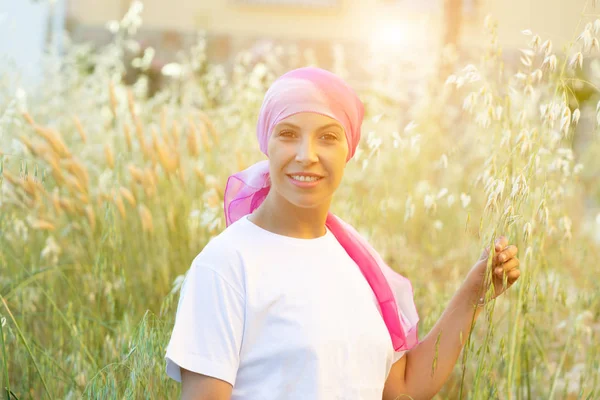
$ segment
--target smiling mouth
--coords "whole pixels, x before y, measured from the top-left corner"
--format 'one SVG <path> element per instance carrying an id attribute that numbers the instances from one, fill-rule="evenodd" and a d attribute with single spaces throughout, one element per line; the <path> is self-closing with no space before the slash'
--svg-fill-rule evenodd
<path id="1" fill-rule="evenodd" d="M 323 177 L 316 176 L 312 176 L 292 175 L 287 175 L 291 178 L 297 181 L 302 182 L 315 182 L 322 179 Z"/>

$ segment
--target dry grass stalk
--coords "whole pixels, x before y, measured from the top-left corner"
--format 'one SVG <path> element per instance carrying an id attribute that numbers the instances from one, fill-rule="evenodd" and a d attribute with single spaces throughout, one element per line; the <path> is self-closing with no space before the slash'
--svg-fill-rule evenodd
<path id="1" fill-rule="evenodd" d="M 83 143 L 86 143 L 87 141 L 87 135 L 81 122 L 77 116 L 73 116 L 73 120 L 77 131 L 81 138 Z"/>
<path id="2" fill-rule="evenodd" d="M 51 158 L 53 159 L 57 159 L 57 156 L 53 149 L 49 147 L 42 142 L 37 140 L 31 140 L 23 135 L 20 135 L 19 138 L 20 140 L 25 146 L 31 155 L 42 159 L 47 160 Z"/>
<path id="3" fill-rule="evenodd" d="M 71 154 L 68 148 L 59 132 L 52 129 L 43 127 L 35 124 L 34 129 L 36 133 L 37 133 L 48 142 L 48 143 L 57 154 L 59 157 L 64 158 L 71 157 Z"/>
<path id="4" fill-rule="evenodd" d="M 64 178 L 66 185 L 70 192 L 74 195 L 78 193 L 86 194 L 87 190 L 86 189 L 76 177 L 72 175 L 65 175 L 65 178 Z"/>
<path id="5" fill-rule="evenodd" d="M 30 222 L 30 224 L 31 228 L 35 230 L 46 231 L 55 231 L 55 225 L 50 222 L 46 220 L 41 219 L 37 219 Z"/>
<path id="6" fill-rule="evenodd" d="M 16 186 L 14 187 L 20 186 L 20 179 L 6 170 L 3 171 L 3 176 L 11 185 Z"/>
<path id="7" fill-rule="evenodd" d="M 108 196 L 104 193 L 100 193 L 95 197 L 96 201 L 96 205 L 98 209 L 102 209 L 104 205 L 104 203 L 108 200 Z"/>
<path id="8" fill-rule="evenodd" d="M 140 204 L 138 208 L 143 230 L 150 233 L 154 232 L 154 228 L 152 216 L 150 211 L 144 204 Z"/>
<path id="9" fill-rule="evenodd" d="M 88 194 L 83 193 L 78 193 L 74 196 L 76 196 L 77 200 L 79 200 L 79 203 L 85 204 L 89 204 L 90 203 Z"/>
<path id="10" fill-rule="evenodd" d="M 109 82 L 109 95 L 111 112 L 112 112 L 114 118 L 118 117 L 117 116 L 117 108 L 118 104 L 117 102 L 113 81 Z"/>
<path id="11" fill-rule="evenodd" d="M 59 192 L 57 187 L 55 187 L 52 193 L 51 199 L 53 206 L 54 209 L 57 214 L 60 215 L 64 212 L 61 206 L 60 201 Z"/>
<path id="12" fill-rule="evenodd" d="M 211 150 L 212 146 L 205 124 L 201 123 L 198 127 L 202 139 L 203 145 L 206 150 Z"/>
<path id="13" fill-rule="evenodd" d="M 167 225 L 169 229 L 172 233 L 177 231 L 175 221 L 175 209 L 173 205 L 170 205 L 168 210 L 167 213 Z"/>
<path id="14" fill-rule="evenodd" d="M 134 196 L 130 190 L 124 187 L 120 187 L 119 190 L 120 194 L 129 202 L 131 206 L 135 207 L 136 205 L 136 200 Z"/>
<path id="15" fill-rule="evenodd" d="M 171 136 L 173 140 L 173 144 L 175 148 L 179 147 L 180 141 L 180 129 L 179 125 L 177 121 L 173 121 L 172 127 L 171 130 Z"/>
<path id="16" fill-rule="evenodd" d="M 120 194 L 115 192 L 113 188 L 112 192 L 113 198 L 116 206 L 122 218 L 126 218 L 126 212 L 124 203 L 122 198 Z"/>
<path id="17" fill-rule="evenodd" d="M 150 161 L 153 168 L 154 167 L 157 165 L 158 161 L 158 157 L 154 151 L 153 153 L 150 149 L 149 152 Z"/>
<path id="18" fill-rule="evenodd" d="M 24 112 L 22 115 L 29 125 L 34 126 L 36 125 L 34 120 L 32 116 L 27 112 Z"/>
<path id="19" fill-rule="evenodd" d="M 135 103 L 132 90 L 128 88 L 127 92 L 128 104 L 128 108 L 131 116 L 135 119 L 136 115 L 135 108 Z"/>
<path id="20" fill-rule="evenodd" d="M 150 173 L 152 178 L 152 182 L 154 185 L 155 186 L 158 184 L 159 180 L 159 168 L 156 166 L 152 167 L 148 167 L 148 169 Z"/>
<path id="21" fill-rule="evenodd" d="M 88 204 L 85 208 L 85 213 L 92 232 L 94 232 L 96 227 L 96 219 L 94 211 L 92 206 Z"/>
<path id="22" fill-rule="evenodd" d="M 177 157 L 170 156 L 167 151 L 168 147 L 165 142 L 160 139 L 157 132 L 155 128 L 151 128 L 151 132 L 152 130 L 153 147 L 156 153 L 159 162 L 165 171 L 169 174 L 174 173 L 177 167 L 178 161 Z"/>
<path id="23" fill-rule="evenodd" d="M 149 160 L 151 158 L 150 155 L 150 151 L 146 143 L 145 136 L 142 124 L 139 118 L 140 117 L 138 117 L 134 115 L 134 120 L 136 136 L 140 145 L 141 150 L 145 160 Z"/>
<path id="24" fill-rule="evenodd" d="M 49 152 L 48 156 L 49 156 L 46 160 L 49 164 L 50 165 L 52 170 L 51 172 L 57 184 L 64 184 L 66 181 L 65 176 L 62 171 L 62 170 L 59 165 L 59 162 L 57 158 L 51 156 L 50 154 L 54 154 Z"/>
<path id="25" fill-rule="evenodd" d="M 179 167 L 177 171 L 177 175 L 183 187 L 187 186 L 186 185 L 186 175 L 183 167 Z"/>
<path id="26" fill-rule="evenodd" d="M 220 203 L 219 198 L 216 192 L 217 191 L 212 191 L 207 197 L 207 205 L 212 208 L 216 208 L 218 207 Z"/>
<path id="27" fill-rule="evenodd" d="M 224 198 L 224 194 L 223 189 L 225 188 L 221 188 L 217 182 L 209 186 L 214 189 L 216 191 L 218 198 L 219 196 L 221 200 L 222 199 Z"/>
<path id="28" fill-rule="evenodd" d="M 194 172 L 203 184 L 206 182 L 206 177 L 204 173 L 201 169 L 200 167 L 196 166 L 194 168 Z"/>
<path id="29" fill-rule="evenodd" d="M 131 132 L 128 124 L 124 122 L 123 127 L 124 132 L 127 148 L 130 151 L 132 151 L 132 143 Z"/>
<path id="30" fill-rule="evenodd" d="M 133 179 L 136 183 L 143 184 L 145 179 L 144 175 L 144 171 L 134 165 L 134 164 L 130 163 L 127 167 Z"/>
<path id="31" fill-rule="evenodd" d="M 77 210 L 72 201 L 72 200 L 65 198 L 61 198 L 60 197 L 59 202 L 60 207 L 70 215 L 75 215 Z"/>
<path id="32" fill-rule="evenodd" d="M 28 150 L 32 155 L 37 157 L 39 155 L 33 145 L 32 141 L 23 135 L 20 135 L 19 138 L 21 142 L 25 145 Z"/>
<path id="33" fill-rule="evenodd" d="M 34 206 L 33 200 L 22 190 L 12 190 L 7 193 L 3 200 L 6 204 L 11 203 L 15 205 L 24 211 L 30 211 Z"/>
<path id="34" fill-rule="evenodd" d="M 27 174 L 21 181 L 21 186 L 25 192 L 29 195 L 32 200 L 36 203 L 40 200 L 40 193 L 45 193 L 45 189 L 42 184 L 33 177 Z"/>
<path id="35" fill-rule="evenodd" d="M 108 165 L 110 169 L 114 169 L 115 165 L 114 157 L 113 152 L 111 147 L 107 142 L 104 146 L 104 151 L 106 160 Z"/>
<path id="36" fill-rule="evenodd" d="M 207 127 L 215 143 L 217 144 L 219 143 L 219 139 L 218 134 L 214 125 L 208 116 L 208 115 L 201 111 L 199 111 L 199 115 L 201 119 Z"/>
<path id="37" fill-rule="evenodd" d="M 135 193 L 137 193 L 137 189 L 136 184 L 133 180 L 129 182 L 129 189 L 132 194 L 136 200 L 138 198 L 140 197 Z"/>
<path id="38" fill-rule="evenodd" d="M 158 152 L 160 145 L 159 134 L 156 128 L 154 126 L 150 128 L 151 136 L 151 141 L 152 147 L 156 153 L 157 152 Z"/>
<path id="39" fill-rule="evenodd" d="M 148 153 L 149 159 L 152 165 L 152 166 L 156 166 L 158 160 L 157 153 L 156 155 L 158 145 L 157 143 L 158 139 L 157 132 L 155 128 L 151 126 L 151 135 L 148 147 Z"/>
<path id="40" fill-rule="evenodd" d="M 144 169 L 144 176 L 143 187 L 145 192 L 148 197 L 153 197 L 156 193 L 156 181 L 153 170 L 149 167 Z"/>
<path id="41" fill-rule="evenodd" d="M 247 166 L 245 162 L 243 161 L 243 157 L 240 151 L 238 150 L 237 149 L 235 153 L 236 155 L 236 160 L 238 171 L 240 171 L 245 170 Z"/>
<path id="42" fill-rule="evenodd" d="M 196 134 L 196 130 L 194 126 L 193 121 L 189 120 L 188 121 L 187 144 L 188 151 L 191 156 L 196 157 L 199 155 L 198 141 L 197 138 Z"/>
<path id="43" fill-rule="evenodd" d="M 78 217 L 82 217 L 86 218 L 86 215 L 85 206 L 83 206 L 78 202 L 77 201 L 73 204 L 75 205 L 76 214 Z"/>
<path id="44" fill-rule="evenodd" d="M 157 154 L 158 154 L 159 161 L 164 170 L 169 174 L 173 174 L 176 172 L 178 165 L 178 157 L 169 155 L 166 150 L 168 146 L 160 146 Z"/>
<path id="45" fill-rule="evenodd" d="M 49 146 L 44 143 L 36 140 L 31 142 L 33 149 L 32 153 L 33 155 L 42 159 L 48 162 L 52 160 L 58 163 L 59 157 Z"/>
<path id="46" fill-rule="evenodd" d="M 163 106 L 160 113 L 160 130 L 163 135 L 166 135 L 167 131 L 167 123 L 166 108 Z"/>
<path id="47" fill-rule="evenodd" d="M 89 175 L 87 169 L 81 162 L 74 158 L 70 159 L 64 161 L 65 168 L 79 180 L 82 186 L 86 188 L 86 192 L 88 190 L 90 181 Z"/>
<path id="48" fill-rule="evenodd" d="M 63 172 L 59 162 L 66 162 L 69 160 L 68 158 L 62 159 L 60 157 L 52 148 L 40 142 L 32 141 L 31 144 L 32 148 L 31 151 L 34 156 L 38 157 L 44 161 L 48 163 L 51 168 L 51 173 L 55 180 L 57 184 L 63 184 L 65 180 Z"/>

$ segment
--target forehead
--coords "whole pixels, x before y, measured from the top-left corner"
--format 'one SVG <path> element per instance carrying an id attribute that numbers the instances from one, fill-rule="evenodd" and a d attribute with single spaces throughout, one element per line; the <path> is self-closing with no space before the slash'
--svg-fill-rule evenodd
<path id="1" fill-rule="evenodd" d="M 336 120 L 330 117 L 321 114 L 310 112 L 301 112 L 303 113 L 298 113 L 285 118 L 278 122 L 277 126 L 281 126 L 288 125 L 306 128 L 317 128 L 325 126 L 329 126 L 336 127 L 343 130 L 342 125 Z"/>

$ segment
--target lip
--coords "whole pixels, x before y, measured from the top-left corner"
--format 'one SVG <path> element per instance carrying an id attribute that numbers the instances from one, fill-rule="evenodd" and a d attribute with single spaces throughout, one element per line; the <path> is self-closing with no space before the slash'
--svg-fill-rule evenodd
<path id="1" fill-rule="evenodd" d="M 300 172 L 296 173 L 290 173 L 286 175 L 290 176 L 295 175 L 299 176 L 316 177 L 322 178 L 323 176 L 320 175 L 315 173 L 305 172 Z"/>
<path id="2" fill-rule="evenodd" d="M 323 178 L 324 177 L 320 177 L 320 179 L 311 182 L 307 181 L 298 181 L 294 179 L 291 175 L 287 175 L 292 184 L 299 187 L 304 188 L 312 188 L 318 185 L 319 183 Z M 319 175 L 305 174 L 296 174 L 294 175 L 311 176 L 317 176 Z"/>

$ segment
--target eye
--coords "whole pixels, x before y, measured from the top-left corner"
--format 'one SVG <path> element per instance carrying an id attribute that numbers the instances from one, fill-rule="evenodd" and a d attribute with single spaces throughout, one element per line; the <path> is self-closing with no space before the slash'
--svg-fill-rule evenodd
<path id="1" fill-rule="evenodd" d="M 283 131 L 279 133 L 279 136 L 288 137 L 292 137 L 294 136 L 294 132 L 292 131 Z"/>
<path id="2" fill-rule="evenodd" d="M 332 133 L 326 133 L 321 136 L 322 137 L 328 140 L 338 140 L 337 135 L 336 135 Z"/>

